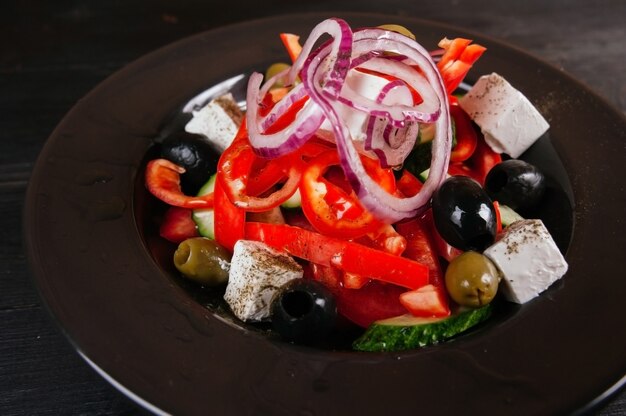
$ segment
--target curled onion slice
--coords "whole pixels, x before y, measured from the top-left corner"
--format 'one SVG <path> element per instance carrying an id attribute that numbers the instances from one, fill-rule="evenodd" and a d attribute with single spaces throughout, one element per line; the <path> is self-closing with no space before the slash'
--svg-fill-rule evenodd
<path id="1" fill-rule="evenodd" d="M 261 85 L 263 76 L 256 74 L 251 75 L 248 87 L 248 121 L 250 141 L 256 152 L 262 156 L 275 157 L 289 152 L 305 143 L 326 120 L 330 125 L 344 172 L 365 207 L 380 219 L 392 222 L 417 215 L 426 208 L 434 191 L 445 178 L 450 155 L 451 133 L 447 93 L 438 70 L 429 52 L 413 40 L 397 33 L 382 29 L 369 28 L 353 31 L 342 19 L 328 19 L 316 26 L 304 45 L 301 54 L 290 69 Z M 375 153 L 384 166 L 400 165 L 413 146 L 419 129 L 419 123 L 434 123 L 436 131 L 432 147 L 432 156 L 429 177 L 419 194 L 404 199 L 390 194 L 367 175 L 360 159 L 359 152 Z M 379 72 L 397 79 L 388 83 L 375 97 L 366 97 L 354 89 L 346 82 L 349 72 L 360 68 Z M 296 87 L 263 119 L 259 119 L 258 109 L 262 96 L 279 77 L 292 84 L 298 75 L 303 83 Z M 310 98 L 296 116 L 293 123 L 277 133 L 265 134 L 266 130 L 297 101 L 306 95 Z M 365 142 L 360 144 L 354 142 L 345 118 L 350 111 L 363 113 L 366 117 Z M 419 102 L 397 102 L 388 98 L 391 91 L 411 88 L 423 99 Z M 313 51 L 314 44 L 326 33 L 332 38 Z"/>

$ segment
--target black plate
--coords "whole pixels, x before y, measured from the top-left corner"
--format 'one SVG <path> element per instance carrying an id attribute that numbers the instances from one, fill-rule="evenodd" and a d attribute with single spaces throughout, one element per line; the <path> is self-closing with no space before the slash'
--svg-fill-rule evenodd
<path id="1" fill-rule="evenodd" d="M 547 293 L 482 329 L 435 347 L 398 354 L 371 354 L 297 347 L 269 338 L 260 331 L 245 329 L 203 307 L 158 263 L 160 258 L 143 227 L 149 214 L 138 176 L 146 153 L 179 108 L 197 93 L 234 76 L 287 59 L 276 34 L 283 31 L 305 34 L 326 15 L 318 14 L 283 16 L 235 25 L 200 34 L 149 54 L 106 80 L 76 105 L 51 136 L 40 156 L 29 186 L 25 211 L 27 249 L 33 272 L 44 301 L 81 354 L 116 386 L 152 410 L 178 414 L 383 414 L 405 412 L 428 414 L 563 414 L 590 407 L 622 383 L 626 368 L 626 318 L 622 305 L 626 290 L 621 257 L 626 243 L 622 218 L 626 210 L 622 177 L 626 123 L 622 115 L 570 77 L 521 51 L 479 35 L 417 19 L 349 13 L 342 16 L 354 27 L 394 22 L 410 27 L 424 46 L 432 49 L 441 37 L 466 36 L 489 48 L 472 73 L 498 72 L 529 97 L 551 124 L 549 137 L 569 177 L 576 203 L 572 218 L 575 226 L 567 256 L 570 268 L 564 279 Z M 572 221 L 566 220 L 562 246 L 568 246 Z M 552 175 L 562 175 L 554 154 L 546 162 L 557 167 Z"/>

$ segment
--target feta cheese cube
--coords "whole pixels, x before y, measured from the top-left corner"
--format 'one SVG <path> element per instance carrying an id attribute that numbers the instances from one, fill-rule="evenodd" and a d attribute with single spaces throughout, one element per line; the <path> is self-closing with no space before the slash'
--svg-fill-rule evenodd
<path id="1" fill-rule="evenodd" d="M 567 272 L 568 265 L 542 221 L 538 219 L 529 219 L 515 222 L 505 229 L 502 237 L 493 245 L 484 251 L 484 255 L 491 259 L 503 275 L 501 287 L 506 298 L 513 302 L 522 304 L 537 296 Z"/>
<path id="2" fill-rule="evenodd" d="M 205 135 L 216 149 L 221 153 L 231 144 L 238 130 L 244 116 L 230 92 L 211 101 L 204 107 L 198 111 L 193 111 L 193 118 L 186 124 L 185 129 L 188 133 Z"/>
<path id="3" fill-rule="evenodd" d="M 263 243 L 254 241 L 240 240 L 235 244 L 229 274 L 229 279 L 224 298 L 236 316 L 243 321 L 259 321 L 269 317 L 272 298 L 279 288 L 286 283 L 292 280 L 303 276 L 303 268 L 292 258 L 287 254 L 275 250 Z"/>
<path id="4" fill-rule="evenodd" d="M 525 151 L 542 135 L 548 130 L 549 124 L 523 94 L 509 84 L 506 80 L 496 73 L 481 77 L 465 96 L 459 100 L 459 104 L 480 127 L 487 143 L 495 152 L 507 154 L 514 158 L 518 157 Z"/>

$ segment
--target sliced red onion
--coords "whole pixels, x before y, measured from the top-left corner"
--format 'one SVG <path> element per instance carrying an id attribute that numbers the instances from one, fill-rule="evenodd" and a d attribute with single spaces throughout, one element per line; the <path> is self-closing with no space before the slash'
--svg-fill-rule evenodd
<path id="1" fill-rule="evenodd" d="M 323 121 L 323 114 L 314 102 L 307 102 L 297 115 L 293 123 L 281 131 L 274 134 L 263 134 L 265 130 L 275 121 L 277 114 L 288 107 L 281 106 L 259 127 L 258 120 L 258 107 L 262 98 L 261 91 L 267 92 L 271 86 L 279 77 L 285 77 L 282 73 L 272 78 L 261 88 L 262 75 L 254 72 L 249 79 L 247 94 L 248 107 L 246 116 L 250 142 L 256 153 L 263 157 L 272 158 L 288 153 L 296 149 L 306 142 L 317 130 Z M 304 46 L 301 54 L 287 74 L 288 83 L 293 84 L 298 70 L 302 65 L 304 61 L 311 58 L 311 50 L 316 41 L 325 33 L 330 34 L 333 39 L 330 47 L 334 60 L 326 77 L 323 88 L 326 93 L 332 96 L 337 96 L 341 90 L 349 69 L 352 45 L 352 30 L 346 22 L 340 19 L 328 19 L 317 25 L 311 33 Z M 297 94 L 292 91 L 293 96 L 285 104 L 292 104 Z"/>
<path id="2" fill-rule="evenodd" d="M 359 94 L 346 84 L 339 99 L 343 103 L 358 110 L 377 116 L 388 118 L 395 127 L 403 127 L 406 121 L 434 122 L 439 117 L 439 100 L 432 87 L 420 73 L 411 67 L 398 61 L 381 58 L 373 58 L 363 63 L 358 67 L 391 75 L 401 79 L 417 91 L 419 95 L 423 98 L 423 102 L 417 105 L 385 105 L 369 99 Z M 360 48 L 369 44 L 355 41 L 355 48 Z"/>
<path id="3" fill-rule="evenodd" d="M 362 29 L 353 33 L 345 22 L 339 19 L 329 19 L 316 26 L 304 46 L 301 54 L 287 74 L 281 76 L 291 83 L 298 74 L 302 80 L 302 87 L 291 92 L 283 104 L 278 104 L 263 121 L 258 119 L 259 91 L 262 75 L 254 74 L 250 79 L 248 90 L 248 123 L 251 143 L 259 154 L 271 157 L 286 153 L 303 144 L 319 127 L 325 118 L 330 122 L 344 172 L 366 208 L 379 218 L 392 222 L 416 215 L 425 209 L 434 191 L 445 177 L 450 154 L 451 136 L 447 94 L 440 75 L 429 53 L 416 42 L 402 35 L 381 29 Z M 352 139 L 347 125 L 340 115 L 346 107 L 366 114 L 370 117 L 367 132 L 369 142 L 367 146 L 386 164 L 400 164 L 413 145 L 419 127 L 418 122 L 435 123 L 436 131 L 433 141 L 430 175 L 420 192 L 411 198 L 400 198 L 388 193 L 367 175 L 359 156 L 359 149 Z M 394 76 L 402 81 L 383 88 L 375 100 L 361 96 L 345 82 L 349 69 L 362 67 Z M 296 120 L 283 131 L 268 135 L 262 133 L 295 102 L 306 94 L 311 98 L 296 116 Z M 399 105 L 386 102 L 387 93 L 395 88 L 408 88 L 409 85 L 423 97 L 423 102 L 417 105 Z M 333 38 L 312 52 L 313 46 L 325 32 Z M 269 88 L 266 84 L 261 91 Z"/>
<path id="4" fill-rule="evenodd" d="M 290 152 L 298 148 L 306 142 L 319 128 L 323 121 L 324 117 L 315 103 L 309 100 L 301 110 L 297 114 L 294 122 L 279 132 L 272 134 L 262 134 L 258 124 L 259 89 L 264 75 L 257 73 L 253 73 L 250 77 L 247 95 L 248 108 L 246 112 L 248 133 L 250 142 L 256 153 L 263 157 L 272 158 L 277 157 Z"/>
<path id="5" fill-rule="evenodd" d="M 398 128 L 391 125 L 386 118 L 373 116 L 370 116 L 368 120 L 364 148 L 373 152 L 377 155 L 382 167 L 393 167 L 401 165 L 414 146 L 419 130 L 419 126 L 417 122 L 407 122 L 405 127 Z M 385 103 L 389 96 L 388 94 L 394 89 L 399 88 L 405 88 L 408 92 L 409 102 L 413 100 L 412 96 L 407 85 L 404 81 L 398 79 L 389 82 L 382 88 L 376 100 L 377 103 Z"/>
<path id="6" fill-rule="evenodd" d="M 361 203 L 377 217 L 392 222 L 416 215 L 426 209 L 433 192 L 443 180 L 448 165 L 451 141 L 451 136 L 447 94 L 440 75 L 428 52 L 418 44 L 401 35 L 377 29 L 366 29 L 355 33 L 355 46 L 361 40 L 374 40 L 369 43 L 373 50 L 390 51 L 404 55 L 417 64 L 432 87 L 437 97 L 440 115 L 436 122 L 436 133 L 434 138 L 431 165 L 431 173 L 422 190 L 415 196 L 408 198 L 400 198 L 389 194 L 368 176 L 360 160 L 358 152 L 350 138 L 348 129 L 338 115 L 337 106 L 342 104 L 336 100 L 332 100 L 322 92 L 319 86 L 324 71 L 319 71 L 321 60 L 326 57 L 320 53 L 316 60 L 308 60 L 300 75 L 312 100 L 318 104 L 326 117 L 332 124 L 342 166 L 347 177 L 360 198 Z"/>

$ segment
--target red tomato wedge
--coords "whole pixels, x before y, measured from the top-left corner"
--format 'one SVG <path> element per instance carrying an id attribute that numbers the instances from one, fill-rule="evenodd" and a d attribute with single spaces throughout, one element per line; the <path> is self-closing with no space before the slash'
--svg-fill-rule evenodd
<path id="1" fill-rule="evenodd" d="M 478 140 L 476 131 L 469 116 L 459 105 L 450 105 L 450 112 L 455 124 L 456 145 L 452 150 L 450 156 L 450 162 L 453 163 L 462 162 L 470 158 L 476 149 Z"/>
<path id="2" fill-rule="evenodd" d="M 400 297 L 400 301 L 413 315 L 425 317 L 430 316 L 448 316 L 450 312 L 442 269 L 430 235 L 428 222 L 433 220 L 426 215 L 419 218 L 397 224 L 397 231 L 407 239 L 407 247 L 404 253 L 405 256 L 427 266 L 429 270 L 429 282 L 432 288 L 420 288 L 404 294 Z"/>
<path id="3" fill-rule="evenodd" d="M 322 235 L 318 233 L 287 225 L 249 222 L 245 226 L 245 235 L 247 239 L 261 241 L 274 248 L 319 265 L 332 267 L 341 271 L 364 276 L 411 289 L 416 289 L 429 283 L 429 271 L 428 267 L 416 261 L 397 256 L 356 243 Z"/>
<path id="4" fill-rule="evenodd" d="M 361 327 L 366 328 L 376 321 L 402 315 L 407 312 L 406 308 L 400 303 L 399 298 L 407 289 L 395 285 L 372 281 L 357 289 L 350 289 L 342 286 L 342 273 L 338 270 L 328 267 L 312 264 L 313 278 L 327 286 L 335 296 L 338 312 L 352 322 Z"/>
<path id="5" fill-rule="evenodd" d="M 195 237 L 199 236 L 195 223 L 192 218 L 192 209 L 170 206 L 166 212 L 163 220 L 160 226 L 159 231 L 160 236 L 174 243 L 179 243 L 189 238 Z"/>

